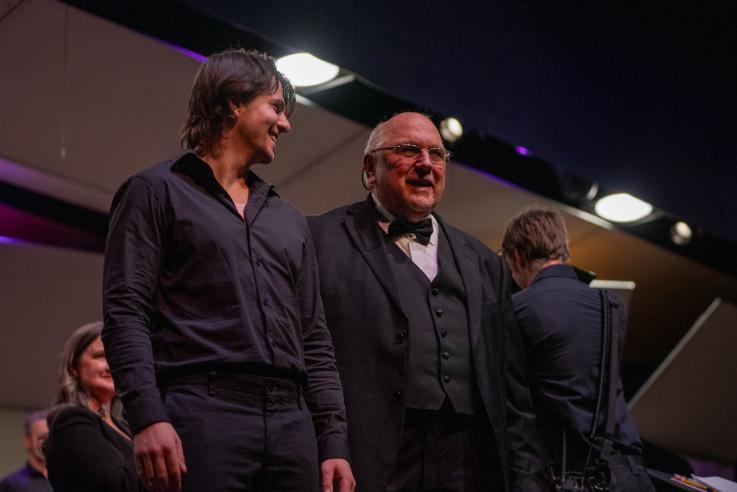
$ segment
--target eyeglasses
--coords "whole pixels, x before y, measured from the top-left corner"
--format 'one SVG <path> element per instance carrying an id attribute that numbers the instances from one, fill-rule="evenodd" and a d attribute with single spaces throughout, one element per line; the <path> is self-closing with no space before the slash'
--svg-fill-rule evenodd
<path id="1" fill-rule="evenodd" d="M 423 147 L 413 144 L 407 143 L 389 147 L 382 147 L 371 150 L 370 153 L 382 150 L 392 150 L 394 153 L 403 157 L 414 158 L 420 156 L 423 150 L 427 150 L 431 161 L 434 164 L 442 164 L 447 163 L 450 158 L 451 154 L 450 152 L 441 147 Z"/>

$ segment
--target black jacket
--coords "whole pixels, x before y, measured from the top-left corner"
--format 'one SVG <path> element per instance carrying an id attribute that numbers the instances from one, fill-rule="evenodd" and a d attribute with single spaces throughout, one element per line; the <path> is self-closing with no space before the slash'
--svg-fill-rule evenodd
<path id="1" fill-rule="evenodd" d="M 317 217 L 308 217 L 317 253 L 321 291 L 328 327 L 332 334 L 338 366 L 344 388 L 351 460 L 358 487 L 365 492 L 384 490 L 398 456 L 404 416 L 409 351 L 405 338 L 397 335 L 408 330 L 408 321 L 399 300 L 398 289 L 386 252 L 384 233 L 377 224 L 378 216 L 370 196 L 366 201 L 337 209 Z M 508 461 L 507 410 L 513 406 L 521 411 L 513 409 L 516 432 L 531 438 L 533 429 L 525 427 L 524 413 L 529 407 L 529 395 L 523 383 L 506 386 L 505 366 L 507 362 L 521 365 L 521 344 L 518 338 L 509 292 L 510 277 L 503 269 L 500 258 L 474 238 L 437 219 L 446 233 L 464 283 L 473 362 L 479 392 L 496 440 L 490 444 L 496 452 L 489 453 L 497 459 L 488 465 L 506 476 Z M 527 470 L 530 457 L 525 455 L 526 449 L 518 448 L 510 461 L 516 471 Z M 508 390 L 513 393 L 509 401 L 504 393 Z"/>

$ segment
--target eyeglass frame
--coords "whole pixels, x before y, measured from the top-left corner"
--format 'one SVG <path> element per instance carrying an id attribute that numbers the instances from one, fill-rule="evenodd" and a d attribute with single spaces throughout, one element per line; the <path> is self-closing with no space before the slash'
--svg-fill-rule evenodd
<path id="1" fill-rule="evenodd" d="M 429 151 L 433 149 L 438 149 L 443 151 L 445 155 L 444 159 L 442 160 L 443 164 L 447 164 L 451 157 L 452 153 L 443 147 L 436 146 L 428 147 L 422 147 L 416 144 L 408 143 L 404 143 L 393 146 L 381 147 L 369 151 L 370 154 L 377 151 L 386 150 L 392 150 L 396 154 L 401 155 L 398 149 L 404 147 L 413 147 L 419 150 L 418 156 L 423 150 L 427 150 L 431 160 L 433 162 L 432 155 Z"/>

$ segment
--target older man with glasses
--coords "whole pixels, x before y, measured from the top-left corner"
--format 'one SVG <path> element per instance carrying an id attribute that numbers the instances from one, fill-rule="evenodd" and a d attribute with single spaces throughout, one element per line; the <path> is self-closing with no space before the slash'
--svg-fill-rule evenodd
<path id="1" fill-rule="evenodd" d="M 318 258 L 321 292 L 343 383 L 349 428 L 349 443 L 353 468 L 361 491 L 455 490 L 506 491 L 511 485 L 508 469 L 518 470 L 511 481 L 536 480 L 526 471 L 532 468 L 533 450 L 518 448 L 510 460 L 506 434 L 532 436 L 529 395 L 525 383 L 514 378 L 507 397 L 505 364 L 519 376 L 521 343 L 516 334 L 509 292 L 510 278 L 498 257 L 477 240 L 445 223 L 434 211 L 443 194 L 449 155 L 433 122 L 419 113 L 400 113 L 372 130 L 363 155 L 363 183 L 371 192 L 366 200 L 309 219 Z"/>

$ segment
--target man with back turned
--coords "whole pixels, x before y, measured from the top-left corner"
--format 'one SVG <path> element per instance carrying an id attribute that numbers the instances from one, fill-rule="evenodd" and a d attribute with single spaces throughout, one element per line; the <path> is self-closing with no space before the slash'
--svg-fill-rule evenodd
<path id="1" fill-rule="evenodd" d="M 566 462 L 566 471 L 588 476 L 597 475 L 593 465 L 600 459 L 608 464 L 608 473 L 600 466 L 598 472 L 604 471 L 603 481 L 609 480 L 610 490 L 617 492 L 645 492 L 653 490 L 642 462 L 642 446 L 632 418 L 627 408 L 618 374 L 614 373 L 615 386 L 609 394 L 609 370 L 600 371 L 601 359 L 609 360 L 610 347 L 602 354 L 602 339 L 606 340 L 605 333 L 616 330 L 618 339 L 623 338 L 626 316 L 622 305 L 579 280 L 573 267 L 568 264 L 569 255 L 567 234 L 563 216 L 555 210 L 533 207 L 522 211 L 509 222 L 503 239 L 502 250 L 517 283 L 523 290 L 514 294 L 513 301 L 520 331 L 528 354 L 528 369 L 532 395 L 544 448 L 555 464 L 552 469 L 560 479 L 562 462 Z M 612 408 L 611 434 L 607 433 L 606 424 Z M 600 399 L 598 395 L 602 379 L 605 383 Z M 621 351 L 615 351 L 610 357 L 621 358 Z M 612 327 L 605 330 L 603 323 L 609 324 L 610 319 Z M 597 413 L 597 401 L 603 401 Z"/>

